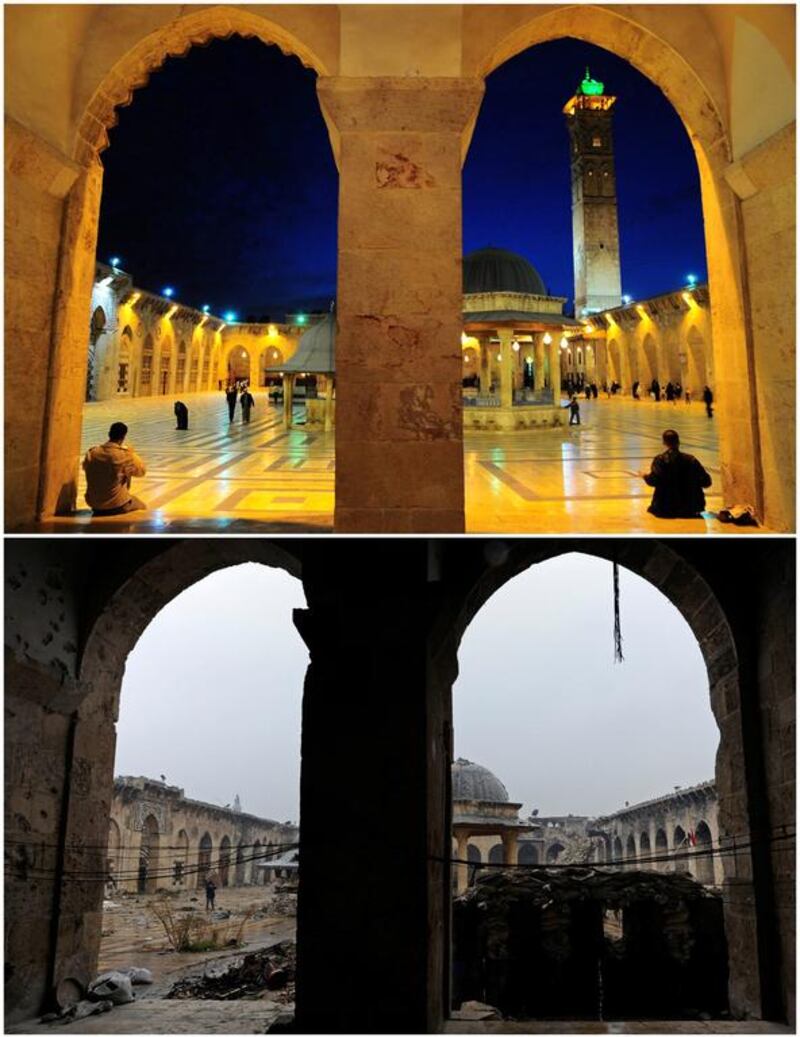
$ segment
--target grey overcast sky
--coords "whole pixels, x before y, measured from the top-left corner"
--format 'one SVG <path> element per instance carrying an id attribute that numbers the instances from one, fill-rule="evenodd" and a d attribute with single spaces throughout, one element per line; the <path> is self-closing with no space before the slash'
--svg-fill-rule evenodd
<path id="1" fill-rule="evenodd" d="M 710 710 L 706 673 L 697 643 L 679 612 L 646 581 L 623 569 L 620 575 L 625 663 L 613 664 L 611 564 L 585 555 L 567 555 L 532 568 L 495 593 L 467 630 L 460 650 L 460 675 L 454 691 L 456 753 L 487 766 L 504 782 L 513 800 L 546 813 L 597 814 L 712 777 L 718 732 Z M 154 618 L 128 659 L 122 691 L 115 773 L 160 777 L 184 788 L 187 796 L 224 805 L 240 794 L 243 810 L 280 821 L 298 820 L 301 691 L 308 655 L 291 621 L 291 609 L 305 605 L 301 584 L 282 571 L 248 563 L 215 573 L 185 591 Z"/>

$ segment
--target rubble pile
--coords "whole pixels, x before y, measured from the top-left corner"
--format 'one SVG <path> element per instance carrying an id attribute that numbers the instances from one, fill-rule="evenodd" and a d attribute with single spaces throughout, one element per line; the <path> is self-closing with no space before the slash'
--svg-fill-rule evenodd
<path id="1" fill-rule="evenodd" d="M 293 1004 L 295 983 L 295 944 L 291 941 L 285 941 L 270 948 L 246 954 L 225 962 L 211 962 L 200 976 L 187 977 L 176 982 L 165 996 L 168 999 L 198 999 L 221 1000 L 256 999 L 263 997 L 267 991 L 270 1000 L 283 1004 Z"/>
<path id="2" fill-rule="evenodd" d="M 520 1019 L 557 1018 L 624 1019 L 636 1018 L 691 1019 L 723 1016 L 727 1009 L 727 953 L 720 894 L 694 881 L 689 874 L 607 870 L 583 867 L 496 870 L 478 878 L 476 885 L 454 900 L 454 1007 L 471 1000 L 495 1006 L 507 1017 Z"/>

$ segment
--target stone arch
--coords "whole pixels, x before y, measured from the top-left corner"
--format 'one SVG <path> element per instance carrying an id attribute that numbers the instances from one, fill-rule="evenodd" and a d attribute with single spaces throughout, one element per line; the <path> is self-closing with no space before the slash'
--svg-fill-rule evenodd
<path id="1" fill-rule="evenodd" d="M 653 379 L 659 379 L 658 368 L 658 360 L 656 343 L 652 334 L 649 332 L 645 334 L 642 344 L 642 351 L 647 367 L 647 374 L 645 380 L 645 391 L 648 392 Z"/>
<path id="2" fill-rule="evenodd" d="M 174 852 L 172 881 L 174 885 L 185 886 L 187 879 L 187 872 L 189 865 L 189 836 L 185 829 L 181 829 L 178 833 Z"/>
<path id="3" fill-rule="evenodd" d="M 715 878 L 714 859 L 712 855 L 713 845 L 713 840 L 710 828 L 705 820 L 700 820 L 695 827 L 694 853 L 697 855 L 692 862 L 694 875 L 697 881 L 705 885 L 715 885 Z"/>
<path id="4" fill-rule="evenodd" d="M 116 395 L 128 395 L 130 391 L 133 357 L 134 352 L 133 345 L 133 335 L 130 325 L 126 325 L 120 333 L 117 360 Z"/>
<path id="5" fill-rule="evenodd" d="M 191 348 L 190 355 L 189 386 L 188 391 L 193 392 L 197 391 L 199 378 L 200 366 L 200 352 L 202 347 L 198 341 L 193 341 Z"/>
<path id="6" fill-rule="evenodd" d="M 654 868 L 653 863 L 648 859 L 652 857 L 651 849 L 650 836 L 648 831 L 642 831 L 639 838 L 639 846 L 640 866 L 643 865 L 646 869 L 650 870 Z"/>
<path id="7" fill-rule="evenodd" d="M 212 863 L 213 842 L 210 834 L 206 831 L 199 841 L 198 850 L 197 873 L 197 886 L 202 887 L 209 876 L 211 871 Z"/>
<path id="8" fill-rule="evenodd" d="M 611 338 L 608 342 L 609 374 L 609 381 L 614 381 L 621 385 L 623 383 L 619 342 L 615 338 Z"/>
<path id="9" fill-rule="evenodd" d="M 522 864 L 531 865 L 539 863 L 539 852 L 537 847 L 530 841 L 520 841 L 518 844 L 518 863 Z"/>
<path id="10" fill-rule="evenodd" d="M 617 835 L 614 839 L 612 845 L 612 859 L 614 863 L 619 864 L 623 858 L 623 844 L 621 838 Z"/>
<path id="11" fill-rule="evenodd" d="M 250 351 L 241 342 L 228 347 L 226 354 L 226 369 L 228 379 L 232 380 L 249 378 L 251 373 L 250 364 Z"/>
<path id="12" fill-rule="evenodd" d="M 547 864 L 552 864 L 557 862 L 562 855 L 565 849 L 564 845 L 557 841 L 548 845 L 545 854 L 545 860 Z"/>
<path id="13" fill-rule="evenodd" d="M 252 859 L 249 871 L 249 884 L 254 885 L 259 884 L 260 877 L 262 873 L 257 866 L 263 859 L 264 849 L 260 839 L 256 839 L 252 851 Z"/>
<path id="14" fill-rule="evenodd" d="M 138 395 L 143 396 L 149 396 L 152 392 L 154 341 L 151 333 L 147 332 L 142 346 L 141 361 L 139 373 L 138 388 Z"/>
<path id="15" fill-rule="evenodd" d="M 108 145 L 107 131 L 117 123 L 116 108 L 133 103 L 135 91 L 147 84 L 152 73 L 160 68 L 168 57 L 178 57 L 187 53 L 190 48 L 235 35 L 258 38 L 268 45 L 277 45 L 284 54 L 297 57 L 304 66 L 311 68 L 319 75 L 328 75 L 328 70 L 318 53 L 295 33 L 273 20 L 235 6 L 215 5 L 182 15 L 142 37 L 116 62 L 101 81 L 90 98 L 78 123 L 73 156 L 79 162 L 86 162 L 90 157 L 99 155 Z"/>
<path id="16" fill-rule="evenodd" d="M 638 858 L 635 835 L 631 832 L 627 838 L 625 846 L 625 867 L 629 870 L 636 870 L 638 866 Z"/>
<path id="17" fill-rule="evenodd" d="M 715 769 L 719 823 L 719 845 L 731 848 L 735 837 L 747 838 L 749 831 L 749 804 L 754 793 L 739 764 L 745 754 L 742 716 L 747 713 L 740 686 L 738 648 L 728 617 L 717 598 L 695 567 L 662 542 L 650 541 L 606 543 L 598 540 L 582 542 L 580 551 L 615 561 L 646 579 L 678 608 L 694 633 L 703 656 L 709 681 L 709 703 L 721 734 Z M 452 592 L 451 609 L 444 608 L 439 636 L 452 654 L 454 670 L 457 674 L 458 646 L 465 629 L 480 609 L 500 587 L 530 566 L 573 550 L 569 545 L 528 541 L 493 541 L 464 556 L 457 589 Z M 758 959 L 753 940 L 757 917 L 766 926 L 772 924 L 767 916 L 769 892 L 763 896 L 751 877 L 756 851 L 742 848 L 723 856 L 725 921 L 730 946 L 741 946 L 740 958 L 731 960 L 731 988 L 749 998 L 754 964 Z M 615 862 L 623 857 L 623 844 L 617 835 L 611 850 Z"/>
<path id="18" fill-rule="evenodd" d="M 85 399 L 87 401 L 93 401 L 97 399 L 99 354 L 101 352 L 99 348 L 100 339 L 106 332 L 108 321 L 103 306 L 97 306 L 93 311 L 90 322 L 89 347 L 88 354 Z"/>
<path id="19" fill-rule="evenodd" d="M 674 869 L 677 872 L 690 872 L 690 864 L 686 855 L 689 851 L 689 843 L 686 832 L 681 825 L 676 825 L 673 830 L 672 839 L 672 846 Z"/>
<path id="20" fill-rule="evenodd" d="M 658 829 L 656 832 L 656 855 L 659 859 L 658 864 L 659 871 L 669 871 L 669 844 L 664 829 Z"/>
<path id="21" fill-rule="evenodd" d="M 108 831 L 107 862 L 107 882 L 111 892 L 117 888 L 118 878 L 120 871 L 121 835 L 119 826 L 113 818 L 109 818 Z"/>
<path id="22" fill-rule="evenodd" d="M 159 874 L 160 842 L 160 836 L 158 822 L 153 814 L 149 814 L 143 821 L 141 832 L 138 866 L 137 889 L 138 893 L 150 893 L 155 892 L 159 885 L 164 885 L 163 876 Z"/>
<path id="23" fill-rule="evenodd" d="M 249 849 L 245 845 L 243 837 L 240 840 L 236 850 L 236 856 L 234 885 L 241 886 L 245 884 L 246 859 Z"/>
<path id="24" fill-rule="evenodd" d="M 164 395 L 168 394 L 171 388 L 170 381 L 170 377 L 172 362 L 172 336 L 168 334 L 162 337 L 159 355 L 159 367 L 158 382 L 156 388 L 158 395 Z"/>
<path id="25" fill-rule="evenodd" d="M 601 47 L 627 61 L 661 90 L 680 118 L 694 150 L 700 178 L 715 357 L 714 370 L 726 371 L 747 405 L 719 408 L 719 438 L 724 496 L 734 499 L 756 496 L 756 512 L 763 513 L 765 467 L 762 463 L 758 403 L 747 394 L 756 378 L 756 363 L 747 330 L 749 309 L 745 305 L 745 283 L 749 273 L 742 262 L 744 246 L 739 201 L 724 178 L 735 156 L 726 124 L 728 88 L 719 62 L 710 63 L 705 55 L 694 52 L 694 64 L 685 55 L 692 36 L 683 22 L 681 43 L 676 45 L 668 25 L 641 8 L 616 9 L 592 4 L 542 8 L 520 7 L 495 31 L 478 32 L 465 67 L 484 77 L 522 51 L 554 39 L 573 38 Z M 698 41 L 708 38 L 708 25 L 698 7 L 686 14 L 694 22 Z M 478 12 L 465 14 L 464 32 L 470 34 L 471 16 L 478 20 Z M 733 372 L 745 374 L 737 381 Z"/>
<path id="26" fill-rule="evenodd" d="M 231 838 L 226 834 L 221 840 L 219 849 L 218 868 L 220 886 L 225 887 L 229 885 L 231 857 Z"/>
<path id="27" fill-rule="evenodd" d="M 499 865 L 504 863 L 503 843 L 496 843 L 490 848 L 487 859 L 490 864 Z"/>
<path id="28" fill-rule="evenodd" d="M 211 348 L 206 344 L 202 354 L 200 380 L 200 391 L 206 391 L 210 388 L 209 384 L 211 375 Z"/>
<path id="29" fill-rule="evenodd" d="M 181 337 L 178 343 L 176 358 L 175 392 L 180 393 L 184 391 L 186 380 L 186 370 L 187 348 L 185 339 Z"/>
<path id="30" fill-rule="evenodd" d="M 710 378 L 706 345 L 703 336 L 695 325 L 691 325 L 687 333 L 686 346 L 687 372 L 688 385 L 695 399 L 700 399 L 705 385 L 710 383 Z"/>

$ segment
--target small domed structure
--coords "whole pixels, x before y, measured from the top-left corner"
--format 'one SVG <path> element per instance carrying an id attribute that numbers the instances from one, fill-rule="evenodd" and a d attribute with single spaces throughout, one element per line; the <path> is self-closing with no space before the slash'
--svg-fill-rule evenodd
<path id="1" fill-rule="evenodd" d="M 452 764 L 452 794 L 454 802 L 477 801 L 489 803 L 509 803 L 509 795 L 503 783 L 487 768 L 460 757 Z"/>
<path id="2" fill-rule="evenodd" d="M 521 255 L 500 248 L 488 247 L 472 252 L 463 258 L 463 291 L 465 295 L 489 292 L 510 292 L 541 296 L 547 296 L 547 290 L 541 277 L 531 263 Z"/>

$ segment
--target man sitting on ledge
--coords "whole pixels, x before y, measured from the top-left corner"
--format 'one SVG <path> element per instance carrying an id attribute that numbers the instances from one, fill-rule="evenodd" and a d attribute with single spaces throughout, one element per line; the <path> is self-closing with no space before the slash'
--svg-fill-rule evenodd
<path id="1" fill-rule="evenodd" d="M 86 502 L 91 507 L 94 516 L 105 516 L 122 514 L 147 508 L 145 504 L 130 493 L 132 476 L 142 477 L 147 473 L 142 460 L 131 447 L 123 444 L 129 428 L 123 422 L 114 422 L 109 429 L 109 438 L 107 443 L 90 448 L 82 462 L 87 479 Z"/>
<path id="2" fill-rule="evenodd" d="M 666 450 L 652 460 L 650 473 L 642 473 L 645 483 L 655 489 L 648 511 L 657 517 L 666 518 L 692 518 L 699 517 L 706 505 L 703 489 L 711 486 L 711 478 L 702 465 L 694 456 L 680 451 L 679 433 L 668 428 L 661 436 Z"/>

